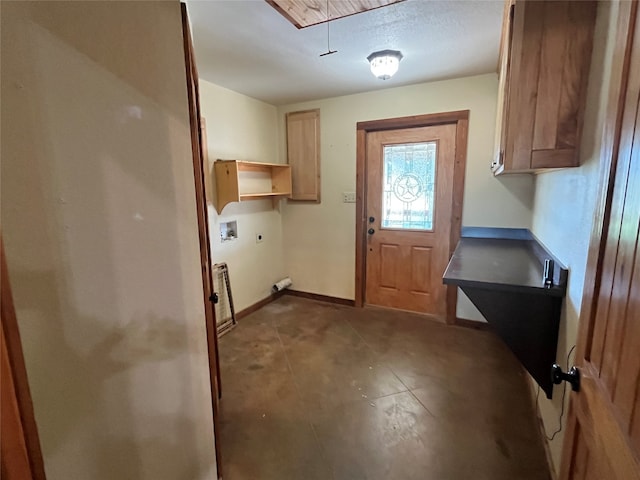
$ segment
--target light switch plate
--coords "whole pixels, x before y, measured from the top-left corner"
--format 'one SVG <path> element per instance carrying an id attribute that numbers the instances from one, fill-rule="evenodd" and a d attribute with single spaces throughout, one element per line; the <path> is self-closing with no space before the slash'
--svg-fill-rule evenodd
<path id="1" fill-rule="evenodd" d="M 343 192 L 343 203 L 356 203 L 356 193 L 354 192 Z"/>

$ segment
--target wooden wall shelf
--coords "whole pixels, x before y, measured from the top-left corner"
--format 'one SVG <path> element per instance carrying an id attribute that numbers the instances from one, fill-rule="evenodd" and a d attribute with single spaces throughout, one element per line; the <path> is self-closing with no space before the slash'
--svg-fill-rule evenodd
<path id="1" fill-rule="evenodd" d="M 232 202 L 237 202 L 249 200 L 272 199 L 276 202 L 281 198 L 290 197 L 292 192 L 291 169 L 290 165 L 232 160 L 217 160 L 214 164 L 216 187 L 216 211 L 220 214 L 226 205 Z"/>
<path id="2" fill-rule="evenodd" d="M 480 228 L 467 228 L 462 229 L 462 236 L 444 274 L 443 283 L 460 287 L 517 357 L 544 391 L 548 399 L 552 397 L 551 365 L 555 362 L 562 300 L 565 295 L 568 273 L 566 268 L 526 229 Z M 544 264 L 547 258 L 555 263 L 551 273 L 551 284 L 546 286 L 543 278 Z"/>

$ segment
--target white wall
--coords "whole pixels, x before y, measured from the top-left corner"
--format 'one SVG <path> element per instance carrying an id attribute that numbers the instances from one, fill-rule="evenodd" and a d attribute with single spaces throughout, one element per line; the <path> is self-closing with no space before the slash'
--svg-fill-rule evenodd
<path id="1" fill-rule="evenodd" d="M 48 479 L 139 480 L 212 479 L 216 478 L 195 199 L 179 2 L 1 2 L 2 132 L 2 232 Z"/>
<path id="2" fill-rule="evenodd" d="M 216 159 L 233 159 L 272 163 L 278 163 L 277 146 L 277 114 L 276 107 L 200 79 L 201 112 L 206 121 L 209 165 L 209 174 L 207 179 L 208 203 L 212 258 L 214 262 L 227 262 L 229 269 L 235 309 L 239 311 L 269 296 L 271 286 L 284 276 L 284 267 L 282 243 L 282 223 L 279 208 L 274 209 L 271 200 L 257 200 L 228 204 L 218 216 L 215 207 L 215 176 L 213 172 L 213 164 Z M 220 241 L 220 222 L 237 221 L 237 239 L 229 241 Z M 261 243 L 256 242 L 257 233 L 264 235 Z"/>
<path id="3" fill-rule="evenodd" d="M 581 147 L 582 167 L 545 173 L 537 176 L 536 183 L 532 231 L 569 269 L 568 286 L 562 312 L 557 358 L 564 368 L 568 352 L 577 340 L 577 331 L 583 291 L 589 242 L 598 192 L 601 141 L 609 84 L 617 11 L 617 2 L 600 2 L 594 40 L 594 45 Z M 543 393 L 539 399 L 539 408 L 547 432 L 550 436 L 557 428 L 561 407 L 563 385 L 555 387 L 552 401 L 547 400 Z M 564 432 L 560 432 L 549 445 L 555 469 L 559 471 L 560 461 Z"/>
<path id="4" fill-rule="evenodd" d="M 470 117 L 463 213 L 463 226 L 530 227 L 533 192 L 533 178 L 528 175 L 494 178 L 489 167 L 493 154 L 494 135 L 497 98 L 497 74 L 487 74 L 478 76 L 416 85 L 278 107 L 280 159 L 286 161 L 284 114 L 291 111 L 319 108 L 321 120 L 322 204 L 288 203 L 284 209 L 283 230 L 286 268 L 293 278 L 294 288 L 302 291 L 353 299 L 355 294 L 355 204 L 342 204 L 342 192 L 355 191 L 356 173 L 356 123 L 360 121 L 469 109 Z M 481 318 L 473 306 L 460 300 L 458 315 L 469 318 Z"/>

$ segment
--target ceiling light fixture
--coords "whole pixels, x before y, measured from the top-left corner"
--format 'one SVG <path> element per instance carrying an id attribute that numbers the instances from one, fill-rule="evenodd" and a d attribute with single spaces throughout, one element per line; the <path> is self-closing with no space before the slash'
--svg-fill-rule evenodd
<path id="1" fill-rule="evenodd" d="M 370 54 L 367 58 L 370 64 L 371 71 L 378 79 L 386 80 L 390 79 L 398 70 L 400 60 L 404 57 L 400 51 L 390 50 L 384 50 Z"/>

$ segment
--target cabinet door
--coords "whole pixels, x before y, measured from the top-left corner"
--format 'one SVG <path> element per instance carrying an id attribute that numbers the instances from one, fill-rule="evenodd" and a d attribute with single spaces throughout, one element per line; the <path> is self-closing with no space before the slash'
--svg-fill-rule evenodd
<path id="1" fill-rule="evenodd" d="M 542 41 L 540 48 L 540 60 L 535 112 L 536 114 L 531 147 L 531 169 L 579 166 L 579 150 L 583 114 L 586 103 L 587 86 L 589 75 L 597 2 L 572 2 L 542 2 L 545 7 L 543 20 L 544 26 Z"/>
<path id="2" fill-rule="evenodd" d="M 320 179 L 320 110 L 308 110 L 310 111 L 291 112 L 286 115 L 287 131 L 287 154 L 288 162 L 291 167 L 292 181 L 292 200 L 309 201 L 320 203 L 321 198 Z"/>
<path id="3" fill-rule="evenodd" d="M 543 39 L 544 13 L 547 5 L 556 2 L 538 2 L 516 1 L 514 7 L 511 25 L 511 42 L 509 78 L 507 80 L 510 94 L 507 100 L 507 121 L 505 125 L 504 166 L 505 171 L 530 171 L 531 167 L 532 138 L 536 117 L 536 103 L 540 65 L 540 48 Z M 562 72 L 553 71 L 560 80 Z"/>
<path id="4" fill-rule="evenodd" d="M 496 154 L 491 167 L 495 174 L 533 172 L 548 168 L 577 167 L 583 112 L 585 106 L 597 2 L 591 1 L 538 1 L 508 0 L 503 27 L 503 43 L 501 62 L 498 118 L 496 138 Z"/>
<path id="5" fill-rule="evenodd" d="M 505 9 L 503 17 L 502 35 L 500 51 L 499 66 L 498 104 L 497 108 L 494 157 L 491 166 L 493 173 L 500 173 L 503 168 L 507 120 L 508 119 L 507 110 L 510 83 L 509 81 L 511 64 L 510 59 L 512 40 L 512 26 L 514 10 L 514 0 L 508 0 L 505 4 Z"/>

